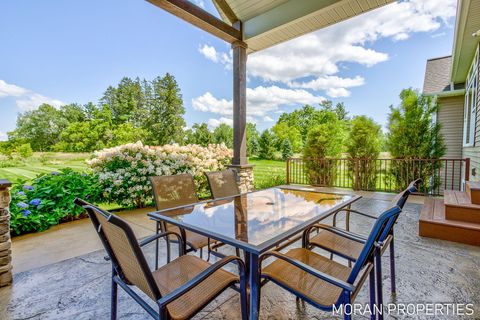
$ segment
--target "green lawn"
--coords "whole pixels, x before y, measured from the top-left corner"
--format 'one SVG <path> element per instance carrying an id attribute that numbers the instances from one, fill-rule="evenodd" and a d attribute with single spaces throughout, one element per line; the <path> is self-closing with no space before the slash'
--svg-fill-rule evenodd
<path id="1" fill-rule="evenodd" d="M 286 164 L 284 161 L 268 160 L 264 160 L 250 159 L 249 162 L 254 165 L 254 182 L 256 189 L 263 189 L 269 187 L 286 183 Z"/>
<path id="2" fill-rule="evenodd" d="M 18 180 L 31 180 L 39 174 L 42 173 L 48 173 L 68 167 L 80 171 L 85 170 L 87 167 L 85 160 L 89 157 L 89 153 L 35 153 L 33 156 L 25 160 L 19 161 L 15 161 L 15 166 L 3 167 L 2 161 L 8 162 L 0 158 L 0 179 L 8 179 L 14 182 Z"/>

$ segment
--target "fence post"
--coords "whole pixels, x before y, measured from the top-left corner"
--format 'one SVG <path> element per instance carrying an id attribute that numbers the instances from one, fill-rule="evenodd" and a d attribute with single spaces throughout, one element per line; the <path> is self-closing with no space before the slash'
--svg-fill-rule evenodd
<path id="1" fill-rule="evenodd" d="M 470 171 L 470 158 L 466 158 L 465 161 L 465 181 L 469 181 Z"/>
<path id="2" fill-rule="evenodd" d="M 286 183 L 287 185 L 290 184 L 290 158 L 287 158 L 286 165 Z"/>

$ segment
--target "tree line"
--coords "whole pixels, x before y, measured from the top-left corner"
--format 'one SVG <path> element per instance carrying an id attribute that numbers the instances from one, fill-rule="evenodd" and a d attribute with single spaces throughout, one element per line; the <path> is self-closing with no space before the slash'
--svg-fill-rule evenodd
<path id="1" fill-rule="evenodd" d="M 180 89 L 173 75 L 167 73 L 152 80 L 124 78 L 115 86 L 108 86 L 97 104 L 90 102 L 83 105 L 74 103 L 57 108 L 45 103 L 34 110 L 19 114 L 15 130 L 8 133 L 8 141 L 0 143 L 0 152 L 6 154 L 17 152 L 28 153 L 28 146 L 34 151 L 89 152 L 140 140 L 146 145 L 162 145 L 171 143 L 207 145 L 211 143 L 223 143 L 231 148 L 233 144 L 233 128 L 226 124 L 221 124 L 211 131 L 206 123 L 196 123 L 188 129 L 184 118 L 185 110 Z M 440 132 L 440 125 L 432 120 L 438 106 L 434 98 L 425 96 L 412 89 L 405 89 L 400 93 L 401 102 L 398 107 L 391 106 L 388 120 L 387 133 L 383 133 L 381 126 L 369 117 L 361 116 L 350 117 L 343 103 L 334 104 L 327 100 L 316 106 L 307 105 L 288 113 L 283 113 L 272 128 L 259 132 L 253 123 L 247 123 L 247 155 L 267 159 L 284 159 L 297 155 L 308 157 L 339 157 L 345 153 L 351 157 L 375 159 L 381 151 L 389 151 L 393 158 L 439 158 L 445 154 L 445 145 Z"/>

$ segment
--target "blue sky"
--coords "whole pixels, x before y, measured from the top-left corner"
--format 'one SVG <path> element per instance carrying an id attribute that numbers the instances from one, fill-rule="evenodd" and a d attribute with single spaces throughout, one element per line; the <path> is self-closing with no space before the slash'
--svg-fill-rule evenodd
<path id="1" fill-rule="evenodd" d="M 152 79 L 167 72 L 175 76 L 181 88 L 186 109 L 186 119 L 189 126 L 196 122 L 208 122 L 212 127 L 222 122 L 231 123 L 231 102 L 232 82 L 229 47 L 223 42 L 142 0 L 103 1 L 24 0 L 0 2 L 0 139 L 5 139 L 5 133 L 14 129 L 17 113 L 32 109 L 42 102 L 49 102 L 53 104 L 97 102 L 107 87 L 115 84 L 124 76 Z M 249 121 L 256 122 L 260 129 L 271 127 L 282 111 L 290 111 L 306 103 L 315 104 L 326 98 L 335 101 L 344 101 L 351 115 L 366 114 L 385 125 L 389 105 L 398 103 L 398 95 L 403 87 L 422 87 L 426 58 L 451 54 L 456 0 L 412 0 L 393 4 L 339 24 L 250 56 L 248 67 Z M 196 0 L 208 10 L 214 10 L 208 0 Z"/>

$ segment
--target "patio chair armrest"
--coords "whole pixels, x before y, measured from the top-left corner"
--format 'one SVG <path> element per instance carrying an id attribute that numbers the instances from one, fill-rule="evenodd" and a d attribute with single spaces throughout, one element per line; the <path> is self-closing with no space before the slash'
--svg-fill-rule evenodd
<path id="1" fill-rule="evenodd" d="M 245 264 L 239 257 L 235 256 L 227 256 L 209 267 L 197 275 L 192 279 L 170 293 L 164 296 L 160 299 L 157 302 L 160 307 L 165 306 L 188 292 L 198 285 L 207 278 L 227 264 L 233 262 L 237 262 L 239 266 L 240 272 L 241 281 L 245 281 Z"/>
<path id="2" fill-rule="evenodd" d="M 149 236 L 139 241 L 139 243 L 140 247 L 144 247 L 143 246 L 148 244 L 157 239 L 169 236 L 169 235 L 173 235 L 177 237 L 177 238 L 180 243 L 184 243 L 183 242 L 182 236 L 177 233 L 170 231 L 166 231 L 168 232 L 164 232 Z"/>
<path id="3" fill-rule="evenodd" d="M 355 290 L 355 286 L 349 283 L 322 272 L 302 262 L 292 258 L 286 255 L 276 251 L 271 251 L 262 255 L 260 259 L 260 266 L 263 261 L 266 257 L 272 256 L 285 261 L 306 272 L 314 276 L 332 284 L 345 290 L 352 292 Z"/>
<path id="4" fill-rule="evenodd" d="M 364 244 L 365 243 L 367 239 L 365 237 L 355 233 L 341 229 L 336 227 L 323 224 L 316 224 L 314 225 L 305 231 L 307 232 L 311 231 L 313 229 L 321 229 L 335 234 L 351 240 L 357 242 Z"/>
<path id="5" fill-rule="evenodd" d="M 378 217 L 362 212 L 361 212 L 357 210 L 345 208 L 340 210 L 335 213 L 336 214 L 343 211 L 351 213 L 353 213 L 370 218 L 376 220 Z"/>

